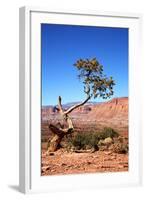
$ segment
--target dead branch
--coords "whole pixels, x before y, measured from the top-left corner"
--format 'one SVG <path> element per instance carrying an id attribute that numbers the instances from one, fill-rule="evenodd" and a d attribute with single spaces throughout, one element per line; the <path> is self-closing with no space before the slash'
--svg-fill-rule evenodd
<path id="1" fill-rule="evenodd" d="M 63 113 L 66 114 L 66 115 L 70 113 L 77 108 L 84 105 L 91 97 L 90 94 L 84 101 L 71 107 L 66 111 Z"/>

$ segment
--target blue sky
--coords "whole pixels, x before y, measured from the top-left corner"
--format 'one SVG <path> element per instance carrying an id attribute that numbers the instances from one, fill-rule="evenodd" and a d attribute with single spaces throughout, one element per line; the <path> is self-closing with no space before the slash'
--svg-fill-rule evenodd
<path id="1" fill-rule="evenodd" d="M 128 96 L 128 29 L 124 28 L 97 27 L 89 26 L 63 25 L 47 24 L 41 24 L 41 53 L 42 87 L 42 105 L 56 105 L 58 100 L 58 96 L 61 95 L 63 103 L 73 102 L 80 101 L 84 100 L 86 97 L 83 91 L 83 84 L 79 81 L 77 77 L 78 71 L 73 65 L 79 58 L 83 59 L 96 57 L 99 62 L 103 65 L 104 69 L 104 73 L 108 76 L 112 76 L 116 83 L 114 87 L 114 95 L 110 98 L 117 97 L 121 97 Z M 91 99 L 91 101 L 102 102 L 103 100 L 99 98 L 97 99 Z"/>

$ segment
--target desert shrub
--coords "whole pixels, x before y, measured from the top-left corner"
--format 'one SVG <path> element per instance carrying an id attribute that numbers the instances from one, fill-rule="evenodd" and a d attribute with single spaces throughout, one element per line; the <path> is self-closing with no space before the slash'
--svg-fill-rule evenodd
<path id="1" fill-rule="evenodd" d="M 119 136 L 118 132 L 117 132 L 113 129 L 109 127 L 105 127 L 99 134 L 99 139 L 103 139 L 102 140 L 109 137 L 111 138 L 118 137 Z"/>
<path id="2" fill-rule="evenodd" d="M 85 134 L 77 133 L 79 134 L 75 134 L 74 137 L 70 138 L 70 140 L 68 141 L 70 145 L 71 146 L 76 148 L 77 149 L 88 149 L 92 148 L 97 149 L 98 139 L 98 135 L 96 134 Z"/>
<path id="3" fill-rule="evenodd" d="M 79 150 L 82 149 L 89 149 L 94 148 L 96 150 L 100 149 L 99 148 L 99 141 L 104 140 L 107 138 L 109 138 L 113 139 L 113 138 L 118 136 L 118 134 L 114 129 L 110 128 L 105 128 L 102 131 L 96 132 L 78 133 L 74 133 L 69 135 L 65 137 L 64 138 L 61 144 L 61 146 L 68 149 L 68 150 L 72 148 Z"/>

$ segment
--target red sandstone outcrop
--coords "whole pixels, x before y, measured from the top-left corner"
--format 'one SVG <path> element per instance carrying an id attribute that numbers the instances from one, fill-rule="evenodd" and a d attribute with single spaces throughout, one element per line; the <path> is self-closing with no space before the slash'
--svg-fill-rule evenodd
<path id="1" fill-rule="evenodd" d="M 127 116 L 128 118 L 128 98 L 114 98 L 114 99 L 105 103 L 102 103 L 93 107 L 92 111 L 90 112 L 90 116 L 91 115 L 97 119 L 98 118 L 104 118 L 102 119 L 110 118 L 108 119 L 112 118 L 116 118 L 118 116 L 126 117 Z"/>

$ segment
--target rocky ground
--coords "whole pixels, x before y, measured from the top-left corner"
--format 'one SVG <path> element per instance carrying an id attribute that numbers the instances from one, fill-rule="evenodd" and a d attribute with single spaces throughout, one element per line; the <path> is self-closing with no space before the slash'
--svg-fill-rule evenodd
<path id="1" fill-rule="evenodd" d="M 41 174 L 42 176 L 51 175 L 56 175 L 73 174 L 86 173 L 107 172 L 119 172 L 128 171 L 128 154 L 124 154 L 114 153 L 110 151 L 99 151 L 82 153 L 68 152 L 62 149 L 59 150 L 53 153 L 47 154 L 46 151 L 42 151 L 42 170 Z"/>

